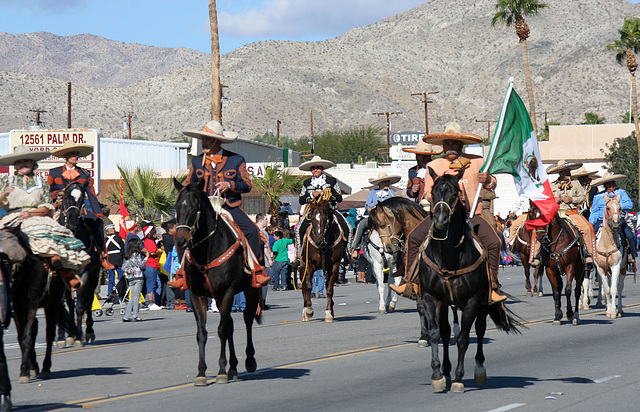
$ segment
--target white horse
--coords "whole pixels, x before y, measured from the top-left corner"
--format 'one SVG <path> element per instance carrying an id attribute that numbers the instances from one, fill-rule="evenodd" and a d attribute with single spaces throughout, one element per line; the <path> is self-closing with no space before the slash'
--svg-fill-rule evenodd
<path id="1" fill-rule="evenodd" d="M 373 271 L 377 284 L 379 296 L 379 305 L 378 312 L 381 314 L 394 311 L 398 300 L 398 296 L 388 285 L 384 283 L 385 269 L 391 274 L 395 271 L 396 265 L 396 255 L 385 252 L 379 235 L 377 231 L 371 230 L 365 242 L 364 255 L 368 262 L 372 265 Z M 400 285 L 401 277 L 399 276 L 393 277 L 389 276 L 388 283 L 392 282 L 396 285 Z M 385 300 L 385 289 L 387 293 Z"/>
<path id="2" fill-rule="evenodd" d="M 625 237 L 623 232 L 620 227 L 621 219 L 620 194 L 614 198 L 606 198 L 606 202 L 603 221 L 596 237 L 597 261 L 597 268 L 600 278 L 600 288 L 606 300 L 606 316 L 610 318 L 615 318 L 623 315 L 622 294 L 626 272 L 626 249 L 624 245 Z"/>

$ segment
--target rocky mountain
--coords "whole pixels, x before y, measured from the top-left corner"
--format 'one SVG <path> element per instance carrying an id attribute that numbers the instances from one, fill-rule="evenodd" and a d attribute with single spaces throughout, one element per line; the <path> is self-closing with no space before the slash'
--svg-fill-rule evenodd
<path id="1" fill-rule="evenodd" d="M 348 128 L 354 125 L 371 124 L 385 126 L 384 118 L 371 115 L 375 112 L 403 112 L 391 118 L 391 130 L 424 130 L 424 105 L 411 92 L 436 91 L 429 106 L 429 131 L 440 131 L 446 122 L 456 119 L 465 130 L 486 136 L 486 124 L 474 120 L 497 120 L 509 77 L 514 77 L 516 89 L 527 104 L 520 44 L 513 28 L 490 26 L 496 0 L 430 0 L 421 6 L 366 27 L 356 28 L 336 38 L 318 42 L 267 41 L 251 44 L 222 56 L 221 71 L 224 86 L 223 117 L 225 126 L 248 138 L 275 127 L 276 120 L 282 120 L 281 134 L 294 136 L 309 135 L 309 110 L 313 110 L 314 132 Z M 193 51 L 124 44 L 89 35 L 64 37 L 43 33 L 0 36 L 0 131 L 26 126 L 30 108 L 38 106 L 49 111 L 43 116 L 49 127 L 66 127 L 66 81 L 73 81 L 73 127 L 98 127 L 105 136 L 122 136 L 123 113 L 134 112 L 133 133 L 161 141 L 177 137 L 184 128 L 200 127 L 210 116 L 210 65 L 207 55 Z M 621 0 L 548 0 L 549 7 L 527 21 L 532 31 L 528 44 L 537 111 L 564 125 L 584 122 L 584 113 L 590 111 L 605 117 L 609 123 L 618 122 L 629 106 L 629 70 L 615 63 L 615 55 L 604 47 L 616 39 L 625 15 L 640 15 L 640 5 Z M 37 64 L 39 58 L 49 64 Z"/>

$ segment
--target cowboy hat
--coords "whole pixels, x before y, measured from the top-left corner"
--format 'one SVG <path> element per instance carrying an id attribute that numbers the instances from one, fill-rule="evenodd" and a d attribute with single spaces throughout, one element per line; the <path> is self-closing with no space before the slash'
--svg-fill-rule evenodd
<path id="1" fill-rule="evenodd" d="M 0 165 L 4 166 L 8 166 L 13 165 L 16 161 L 25 159 L 29 159 L 35 161 L 41 160 L 51 155 L 51 152 L 47 151 L 31 151 L 28 146 L 24 145 L 19 145 L 14 149 L 14 153 L 5 155 L 0 157 Z"/>
<path id="2" fill-rule="evenodd" d="M 444 133 L 429 134 L 423 137 L 422 141 L 429 143 L 442 145 L 445 140 L 453 140 L 460 141 L 464 144 L 477 144 L 482 143 L 483 138 L 477 135 L 470 133 L 461 133 L 461 129 L 459 123 L 451 122 L 446 125 Z"/>
<path id="3" fill-rule="evenodd" d="M 611 174 L 607 172 L 600 178 L 592 181 L 591 184 L 593 186 L 603 185 L 604 183 L 611 182 L 619 181 L 627 179 L 627 176 L 622 174 Z"/>
<path id="4" fill-rule="evenodd" d="M 327 169 L 335 166 L 335 163 L 334 163 L 330 161 L 321 159 L 321 157 L 316 155 L 312 159 L 301 164 L 300 164 L 298 168 L 303 171 L 310 171 L 312 166 L 319 166 L 323 168 L 323 169 Z"/>
<path id="5" fill-rule="evenodd" d="M 589 171 L 583 166 L 580 167 L 573 172 L 572 171 L 571 176 L 575 178 L 584 177 L 590 177 L 593 181 L 593 179 L 601 177 L 602 176 L 598 176 L 596 171 Z"/>
<path id="6" fill-rule="evenodd" d="M 424 155 L 436 155 L 441 154 L 443 150 L 441 146 L 432 145 L 423 141 L 421 138 L 415 147 L 402 148 L 402 150 L 406 152 Z"/>
<path id="7" fill-rule="evenodd" d="M 546 169 L 546 173 L 551 174 L 559 173 L 560 171 L 569 170 L 569 171 L 579 169 L 583 164 L 584 163 L 567 162 L 564 160 L 559 160 L 557 164 L 555 165 L 550 166 Z"/>
<path id="8" fill-rule="evenodd" d="M 192 137 L 201 139 L 203 137 L 208 137 L 216 139 L 223 143 L 230 143 L 235 141 L 238 137 L 238 133 L 230 131 L 225 131 L 221 123 L 215 120 L 210 120 L 212 121 L 207 122 L 202 130 L 186 130 L 182 131 L 183 134 Z"/>
<path id="9" fill-rule="evenodd" d="M 380 172 L 377 178 L 370 178 L 368 179 L 370 183 L 374 185 L 378 185 L 382 182 L 384 181 L 388 182 L 389 185 L 396 183 L 401 180 L 401 176 L 397 175 L 389 175 L 384 172 Z"/>
<path id="10" fill-rule="evenodd" d="M 94 151 L 94 146 L 87 144 L 81 144 L 75 143 L 71 140 L 67 140 L 62 147 L 52 150 L 51 154 L 56 157 L 63 158 L 67 153 L 76 151 L 79 153 L 78 158 L 87 156 Z"/>

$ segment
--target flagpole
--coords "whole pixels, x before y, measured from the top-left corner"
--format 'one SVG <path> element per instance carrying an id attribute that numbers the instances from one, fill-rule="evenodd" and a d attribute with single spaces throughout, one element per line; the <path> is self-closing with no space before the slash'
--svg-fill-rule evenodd
<path id="1" fill-rule="evenodd" d="M 511 94 L 513 88 L 513 84 L 514 78 L 510 76 L 508 89 L 506 93 L 498 123 L 496 128 L 489 153 L 489 157 L 481 169 L 484 170 L 488 170 L 491 164 L 492 160 L 492 155 L 497 145 L 500 134 L 502 130 L 507 104 Z M 470 213 L 469 218 L 471 219 L 474 215 L 478 204 L 481 191 L 483 183 L 479 183 L 476 193 L 472 208 L 470 209 Z"/>

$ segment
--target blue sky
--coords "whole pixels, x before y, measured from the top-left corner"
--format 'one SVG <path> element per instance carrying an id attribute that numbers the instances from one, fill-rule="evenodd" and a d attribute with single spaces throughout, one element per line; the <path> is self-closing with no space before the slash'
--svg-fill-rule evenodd
<path id="1" fill-rule="evenodd" d="M 123 42 L 168 47 L 185 47 L 210 53 L 210 33 L 208 14 L 208 0 L 0 0 L 0 31 L 12 34 L 45 31 L 63 36 L 88 33 Z M 227 53 L 245 44 L 263 40 L 286 40 L 307 41 L 320 40 L 337 36 L 353 28 L 369 25 L 379 20 L 421 5 L 426 0 L 217 0 L 221 54 Z"/>

